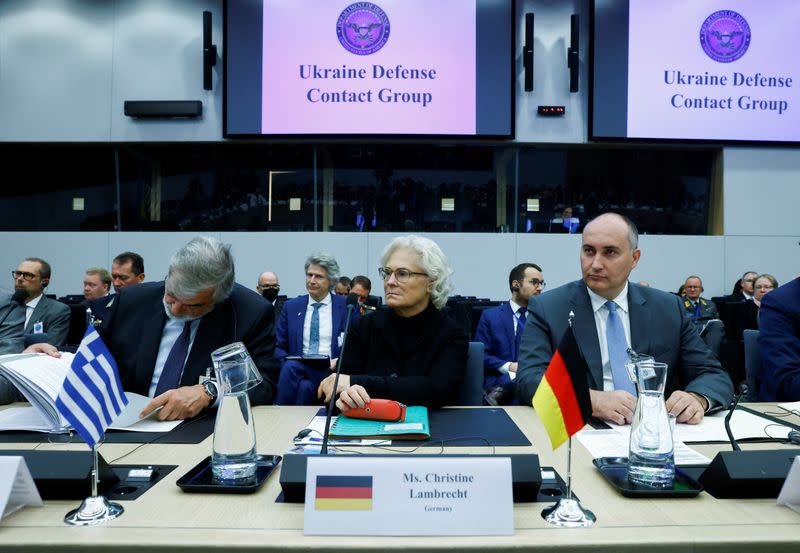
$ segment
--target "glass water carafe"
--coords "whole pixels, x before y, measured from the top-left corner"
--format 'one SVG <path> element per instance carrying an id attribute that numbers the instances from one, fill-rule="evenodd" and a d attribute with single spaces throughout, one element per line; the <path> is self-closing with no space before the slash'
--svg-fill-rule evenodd
<path id="1" fill-rule="evenodd" d="M 261 381 L 260 375 L 254 365 L 246 348 L 240 341 L 214 351 L 211 355 L 220 396 L 214 431 L 212 459 L 212 471 L 214 479 L 228 483 L 249 483 L 255 479 L 257 460 L 255 430 L 249 398 L 247 391 Z"/>
<path id="2" fill-rule="evenodd" d="M 629 481 L 634 484 L 655 488 L 672 488 L 675 471 L 673 437 L 664 397 L 668 366 L 667 364 L 654 361 L 652 357 L 641 356 L 633 364 L 638 390 L 638 399 L 631 427 L 629 459 Z"/>

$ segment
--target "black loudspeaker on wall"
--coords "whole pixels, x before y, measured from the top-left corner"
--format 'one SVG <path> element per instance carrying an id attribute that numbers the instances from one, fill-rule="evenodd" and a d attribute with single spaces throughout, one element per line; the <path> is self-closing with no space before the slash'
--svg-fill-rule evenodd
<path id="1" fill-rule="evenodd" d="M 524 84 L 524 91 L 533 91 L 534 62 L 534 13 L 525 13 L 525 30 L 524 34 L 525 40 L 523 50 Z"/>
<path id="2" fill-rule="evenodd" d="M 571 21 L 570 43 L 567 55 L 567 63 L 569 70 L 570 92 L 579 92 L 579 73 L 580 61 L 579 57 L 580 39 L 580 20 L 578 14 L 571 14 Z"/>
<path id="3" fill-rule="evenodd" d="M 212 13 L 209 11 L 203 11 L 203 88 L 206 90 L 212 90 L 212 67 L 216 65 L 217 55 L 217 47 L 213 44 L 212 37 Z"/>
<path id="4" fill-rule="evenodd" d="M 197 100 L 188 100 L 184 101 L 124 101 L 124 112 L 126 116 L 137 118 L 163 119 L 174 118 L 195 118 L 202 115 L 202 102 Z"/>

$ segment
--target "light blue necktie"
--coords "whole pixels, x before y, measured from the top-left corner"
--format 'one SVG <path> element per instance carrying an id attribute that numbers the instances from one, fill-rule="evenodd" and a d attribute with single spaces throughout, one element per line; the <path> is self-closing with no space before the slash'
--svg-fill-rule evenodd
<path id="1" fill-rule="evenodd" d="M 319 310 L 324 304 L 320 302 L 312 303 L 313 310 L 310 327 L 309 350 L 309 354 L 318 354 L 320 345 L 320 323 Z"/>
<path id="2" fill-rule="evenodd" d="M 636 396 L 637 394 L 635 386 L 628 375 L 625 365 L 629 360 L 627 352 L 628 346 L 622 321 L 617 311 L 618 305 L 613 301 L 606 301 L 606 305 L 608 312 L 608 316 L 606 333 L 609 359 L 611 367 L 614 389 L 627 391 Z"/>

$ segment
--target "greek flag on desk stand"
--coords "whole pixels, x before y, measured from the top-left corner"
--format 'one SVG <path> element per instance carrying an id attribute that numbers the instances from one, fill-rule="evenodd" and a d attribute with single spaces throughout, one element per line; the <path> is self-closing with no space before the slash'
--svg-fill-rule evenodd
<path id="1" fill-rule="evenodd" d="M 122 388 L 115 361 L 93 325 L 90 324 L 75 355 L 56 401 L 56 406 L 59 411 L 70 423 L 92 449 L 102 439 L 106 429 L 123 410 L 128 401 Z"/>

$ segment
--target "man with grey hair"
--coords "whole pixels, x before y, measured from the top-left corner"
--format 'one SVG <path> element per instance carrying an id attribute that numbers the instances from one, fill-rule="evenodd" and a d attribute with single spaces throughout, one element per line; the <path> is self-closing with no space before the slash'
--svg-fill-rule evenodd
<path id="1" fill-rule="evenodd" d="M 157 408 L 161 408 L 157 416 L 164 421 L 190 418 L 216 403 L 219 392 L 207 368 L 211 366 L 210 352 L 233 342 L 243 341 L 263 379 L 261 384 L 249 391 L 253 404 L 272 403 L 277 365 L 274 358 L 274 318 L 271 304 L 254 292 L 234 283 L 234 264 L 229 246 L 211 237 L 196 237 L 172 256 L 166 280 L 122 288 L 99 331 L 116 362 L 124 390 L 154 398 L 142 411 L 142 417 Z"/>
<path id="2" fill-rule="evenodd" d="M 669 365 L 665 393 L 667 409 L 682 423 L 697 424 L 709 410 L 727 406 L 733 397 L 733 387 L 730 378 L 702 340 L 691 321 L 685 317 L 681 300 L 674 295 L 628 282 L 629 275 L 638 263 L 641 253 L 638 247 L 638 232 L 632 221 L 618 214 L 606 213 L 592 220 L 583 230 L 580 259 L 583 278 L 531 299 L 522 338 L 516 382 L 517 397 L 522 404 L 529 405 L 554 352 L 568 325 L 572 324 L 576 340 L 589 369 L 586 377 L 589 385 L 593 416 L 620 424 L 631 423 L 636 403 L 636 389 L 627 373 L 628 347 L 640 354 L 648 354 Z"/>
<path id="3" fill-rule="evenodd" d="M 330 293 L 339 277 L 339 265 L 332 256 L 322 253 L 310 255 L 305 263 L 305 273 L 307 294 L 285 301 L 276 329 L 276 356 L 281 364 L 275 403 L 279 405 L 308 405 L 316 402 L 319 383 L 336 368 L 347 314 L 345 297 Z"/>

